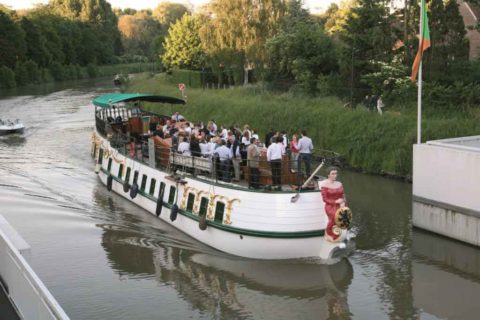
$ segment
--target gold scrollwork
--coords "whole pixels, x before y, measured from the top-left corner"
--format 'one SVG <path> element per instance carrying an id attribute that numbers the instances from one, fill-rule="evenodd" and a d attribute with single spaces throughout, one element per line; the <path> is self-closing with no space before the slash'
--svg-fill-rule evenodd
<path id="1" fill-rule="evenodd" d="M 193 189 L 193 188 L 189 186 L 185 186 L 183 192 L 180 208 L 182 209 L 186 209 L 187 201 L 189 190 Z"/>
<path id="2" fill-rule="evenodd" d="M 193 211 L 195 214 L 199 214 L 200 210 L 201 199 L 202 199 L 201 195 L 204 194 L 205 194 L 209 193 L 203 190 L 197 190 L 195 197 L 195 203 L 194 201 Z"/>
<path id="3" fill-rule="evenodd" d="M 226 224 L 230 225 L 232 223 L 231 218 L 231 212 L 233 207 L 233 203 L 236 201 L 241 202 L 241 200 L 237 198 L 233 198 L 235 199 L 228 200 L 226 208 L 226 214 L 223 223 Z"/>

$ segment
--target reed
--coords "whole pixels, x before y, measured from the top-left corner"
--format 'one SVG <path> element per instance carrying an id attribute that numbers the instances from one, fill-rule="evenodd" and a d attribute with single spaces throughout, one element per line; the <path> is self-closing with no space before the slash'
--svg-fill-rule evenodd
<path id="1" fill-rule="evenodd" d="M 410 178 L 412 170 L 412 146 L 416 141 L 416 105 L 386 106 L 383 116 L 360 107 L 352 110 L 343 107 L 343 103 L 337 97 L 307 97 L 287 93 L 277 94 L 268 92 L 259 85 L 226 89 L 186 89 L 188 103 L 184 106 L 172 106 L 154 110 L 160 113 L 171 114 L 175 111 L 179 111 L 189 120 L 199 122 L 214 119 L 218 125 L 248 124 L 252 128 L 256 128 L 262 140 L 269 128 L 284 130 L 291 134 L 304 129 L 313 140 L 315 148 L 328 149 L 340 153 L 350 167 L 369 173 L 382 174 Z M 426 110 L 423 123 L 423 141 L 437 139 L 480 134 L 480 115 L 461 112 Z M 129 84 L 129 91 L 182 97 L 176 85 L 172 84 L 168 76 L 161 74 L 154 77 L 140 76 Z M 147 106 L 150 110 L 159 106 Z"/>

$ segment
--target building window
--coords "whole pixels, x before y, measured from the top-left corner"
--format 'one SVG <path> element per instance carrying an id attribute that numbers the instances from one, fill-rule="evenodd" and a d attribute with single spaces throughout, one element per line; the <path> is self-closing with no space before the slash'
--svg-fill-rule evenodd
<path id="1" fill-rule="evenodd" d="M 118 178 L 122 179 L 120 178 L 122 178 L 123 170 L 124 167 L 123 164 L 121 164 L 119 165 Z"/>
<path id="2" fill-rule="evenodd" d="M 109 158 L 107 170 L 109 172 L 111 172 L 112 162 L 112 158 Z"/>
<path id="3" fill-rule="evenodd" d="M 173 204 L 175 200 L 175 197 L 176 187 L 172 186 L 171 185 L 170 190 L 168 201 L 169 204 Z"/>
<path id="4" fill-rule="evenodd" d="M 147 177 L 144 173 L 144 175 L 142 175 L 141 187 L 140 188 L 141 191 L 145 191 L 147 181 Z"/>
<path id="5" fill-rule="evenodd" d="M 149 191 L 149 194 L 153 196 L 154 194 L 155 189 L 156 185 L 156 180 L 153 178 L 152 177 Z"/>
<path id="6" fill-rule="evenodd" d="M 190 212 L 194 211 L 193 210 L 194 203 L 195 199 L 195 194 L 193 193 L 189 193 L 188 197 L 186 210 Z"/>
<path id="7" fill-rule="evenodd" d="M 225 206 L 226 205 L 222 202 L 218 202 L 216 203 L 215 216 L 214 221 L 221 223 L 223 223 L 223 218 Z"/>
<path id="8" fill-rule="evenodd" d="M 209 202 L 208 198 L 204 197 L 201 198 L 199 214 L 201 216 L 206 214 L 208 209 L 208 202 Z"/>

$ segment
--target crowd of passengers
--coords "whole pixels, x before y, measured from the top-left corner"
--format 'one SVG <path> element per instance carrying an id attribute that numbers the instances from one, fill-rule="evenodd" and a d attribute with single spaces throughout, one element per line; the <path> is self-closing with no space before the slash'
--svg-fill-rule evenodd
<path id="1" fill-rule="evenodd" d="M 301 164 L 305 163 L 305 173 L 309 177 L 311 169 L 311 154 L 313 150 L 313 143 L 304 130 L 300 139 L 295 133 L 290 140 L 285 131 L 276 131 L 272 129 L 266 135 L 263 145 L 256 130 L 244 124 L 243 129 L 236 125 L 230 127 L 218 126 L 213 119 L 205 125 L 201 123 L 192 123 L 187 121 L 177 112 L 169 119 L 160 121 L 153 132 L 153 136 L 158 136 L 163 139 L 172 138 L 172 148 L 180 154 L 188 156 L 210 158 L 215 157 L 218 161 L 218 167 L 219 179 L 227 182 L 241 180 L 241 166 L 247 166 L 250 172 L 249 186 L 253 188 L 260 188 L 260 174 L 259 167 L 261 147 L 266 147 L 266 156 L 272 170 L 272 184 L 274 189 L 281 189 L 282 158 L 287 154 L 290 158 L 290 169 L 292 173 L 301 173 Z"/>

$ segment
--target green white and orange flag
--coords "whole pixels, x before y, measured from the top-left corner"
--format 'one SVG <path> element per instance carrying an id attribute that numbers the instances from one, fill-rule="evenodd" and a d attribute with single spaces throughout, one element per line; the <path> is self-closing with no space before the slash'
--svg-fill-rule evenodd
<path id="1" fill-rule="evenodd" d="M 415 82 L 420 65 L 424 51 L 429 48 L 431 44 L 430 39 L 430 33 L 428 23 L 428 18 L 426 10 L 425 0 L 421 0 L 421 22 L 419 38 L 419 45 L 417 53 L 412 68 L 411 80 Z"/>

